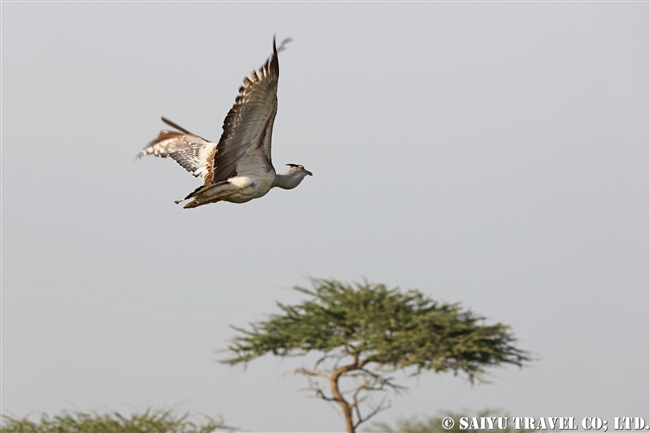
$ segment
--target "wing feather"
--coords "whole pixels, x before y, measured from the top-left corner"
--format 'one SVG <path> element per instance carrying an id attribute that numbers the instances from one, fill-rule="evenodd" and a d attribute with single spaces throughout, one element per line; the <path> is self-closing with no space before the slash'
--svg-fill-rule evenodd
<path id="1" fill-rule="evenodd" d="M 194 176 L 203 179 L 205 184 L 212 183 L 213 174 L 212 165 L 216 151 L 216 144 L 190 133 L 185 133 L 176 131 L 162 130 L 160 134 L 141 151 L 136 157 L 140 158 L 147 155 L 152 155 L 164 158 L 170 157 Z"/>
<path id="2" fill-rule="evenodd" d="M 277 110 L 277 89 L 279 73 L 278 50 L 273 40 L 273 55 L 257 72 L 253 71 L 250 76 L 244 78 L 243 85 L 239 90 L 239 95 L 224 121 L 223 126 L 223 132 L 218 144 L 213 166 L 213 182 L 219 182 L 237 174 L 237 164 L 246 154 L 249 158 L 253 152 L 259 152 L 259 158 L 265 158 L 268 168 L 273 169 L 271 158 L 271 141 L 273 124 Z M 285 40 L 281 45 L 280 50 L 284 49 Z"/>

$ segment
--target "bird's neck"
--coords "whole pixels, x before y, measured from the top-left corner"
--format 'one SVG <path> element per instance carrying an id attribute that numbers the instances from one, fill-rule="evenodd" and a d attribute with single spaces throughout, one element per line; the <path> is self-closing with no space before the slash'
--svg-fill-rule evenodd
<path id="1" fill-rule="evenodd" d="M 296 172 L 288 174 L 276 174 L 274 182 L 272 186 L 275 187 L 279 187 L 285 189 L 292 189 L 298 186 L 304 178 L 304 174 L 299 172 Z"/>

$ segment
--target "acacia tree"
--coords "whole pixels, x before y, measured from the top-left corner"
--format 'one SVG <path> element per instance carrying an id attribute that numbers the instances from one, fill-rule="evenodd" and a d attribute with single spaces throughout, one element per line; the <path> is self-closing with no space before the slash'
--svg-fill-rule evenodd
<path id="1" fill-rule="evenodd" d="M 484 324 L 484 318 L 462 310 L 458 304 L 437 303 L 416 290 L 401 292 L 399 288 L 389 289 L 381 284 L 362 283 L 350 285 L 333 280 L 312 279 L 312 289 L 293 287 L 311 298 L 297 305 L 277 304 L 282 312 L 271 316 L 268 320 L 250 324 L 250 330 L 234 327 L 237 332 L 227 350 L 232 356 L 220 362 L 232 365 L 246 364 L 253 359 L 269 353 L 279 357 L 300 356 L 315 352 L 321 355 L 312 368 L 297 368 L 291 371 L 307 377 L 310 390 L 318 397 L 337 406 L 344 415 L 347 433 L 354 433 L 357 426 L 391 405 L 385 396 L 378 402 L 372 398 L 379 392 L 404 389 L 388 373 L 403 370 L 414 376 L 425 371 L 463 373 L 471 382 L 484 380 L 486 368 L 506 364 L 521 366 L 530 359 L 527 352 L 515 347 L 516 340 L 508 326 L 498 323 L 489 326 Z"/>

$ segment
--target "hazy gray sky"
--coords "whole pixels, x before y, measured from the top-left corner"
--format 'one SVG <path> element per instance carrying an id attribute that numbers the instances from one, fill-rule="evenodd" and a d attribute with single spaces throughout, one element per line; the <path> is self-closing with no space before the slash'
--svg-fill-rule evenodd
<path id="1" fill-rule="evenodd" d="M 617 416 L 649 416 L 648 227 L 648 3 L 245 3 L 2 3 L 2 412 L 16 415 L 65 409 L 130 411 L 157 404 L 224 417 L 228 424 L 261 431 L 341 431 L 344 423 L 324 402 L 294 392 L 305 385 L 302 377 L 282 377 L 282 371 L 301 365 L 301 359 L 260 358 L 245 371 L 216 363 L 233 332 L 228 325 L 242 326 L 276 312 L 275 301 L 295 302 L 303 298 L 287 288 L 307 283 L 306 276 L 369 281 L 420 289 L 440 301 L 459 302 L 477 313 L 512 326 L 521 344 L 540 359 L 529 368 L 493 369 L 492 384 L 473 387 L 458 377 L 429 374 L 401 381 L 411 391 L 393 398 L 393 408 L 377 417 L 377 421 L 447 409 L 501 407 L 515 416 Z M 163 128 L 161 114 L 214 141 L 243 77 L 266 61 L 274 34 L 295 39 L 280 56 L 279 110 L 274 129 L 274 164 L 299 163 L 315 174 L 294 191 L 274 190 L 262 199 L 242 205 L 221 203 L 187 211 L 173 204 L 200 184 L 171 161 L 149 158 L 134 162 L 134 155 Z"/>

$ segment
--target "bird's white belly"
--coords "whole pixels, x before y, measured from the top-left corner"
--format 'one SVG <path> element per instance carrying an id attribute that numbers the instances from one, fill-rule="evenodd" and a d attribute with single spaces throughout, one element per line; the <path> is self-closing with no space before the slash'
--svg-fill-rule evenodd
<path id="1" fill-rule="evenodd" d="M 239 189 L 223 199 L 225 201 L 236 203 L 242 203 L 264 196 L 271 189 L 275 175 L 273 172 L 270 172 L 264 176 L 257 177 L 239 176 L 229 179 L 229 182 L 233 185 L 238 187 Z"/>

